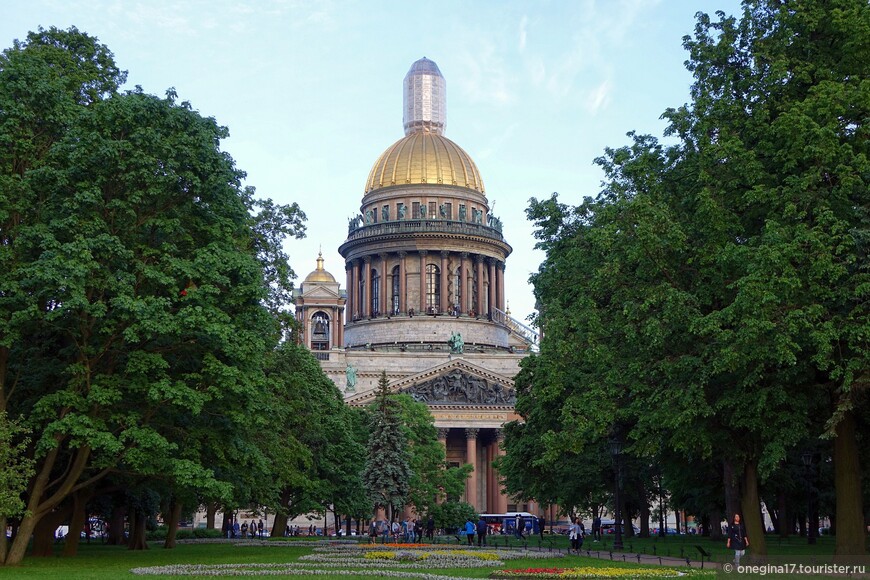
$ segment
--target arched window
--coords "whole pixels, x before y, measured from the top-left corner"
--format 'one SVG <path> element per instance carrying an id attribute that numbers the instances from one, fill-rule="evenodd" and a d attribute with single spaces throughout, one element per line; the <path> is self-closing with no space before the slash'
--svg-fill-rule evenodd
<path id="1" fill-rule="evenodd" d="M 440 305 L 440 270 L 438 266 L 434 264 L 428 264 L 426 267 L 426 304 L 428 313 L 438 313 Z"/>
<path id="2" fill-rule="evenodd" d="M 392 287 L 391 304 L 392 314 L 395 315 L 399 313 L 400 303 L 400 266 L 396 265 L 392 270 Z"/>
<path id="3" fill-rule="evenodd" d="M 375 317 L 380 315 L 380 301 L 381 287 L 380 289 L 381 279 L 379 273 L 376 269 L 371 269 L 371 307 L 370 311 L 372 316 Z"/>
<path id="4" fill-rule="evenodd" d="M 330 350 L 330 317 L 325 311 L 316 311 L 311 319 L 311 350 Z"/>

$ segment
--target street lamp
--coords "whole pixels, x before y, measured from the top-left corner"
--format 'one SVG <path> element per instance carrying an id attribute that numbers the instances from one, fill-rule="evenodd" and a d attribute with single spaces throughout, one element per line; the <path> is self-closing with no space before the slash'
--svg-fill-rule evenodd
<path id="1" fill-rule="evenodd" d="M 806 479 L 807 495 L 807 541 L 809 545 L 816 544 L 817 529 L 817 525 L 813 516 L 814 503 L 813 499 L 813 484 L 812 480 L 814 476 L 813 453 L 807 452 L 801 455 L 804 466 Z"/>
<path id="2" fill-rule="evenodd" d="M 616 489 L 615 498 L 616 507 L 615 510 L 615 537 L 613 545 L 613 550 L 623 550 L 622 532 L 621 501 L 620 497 L 621 479 L 621 469 L 620 458 L 622 450 L 622 445 L 618 437 L 610 440 L 610 450 L 615 468 Z"/>

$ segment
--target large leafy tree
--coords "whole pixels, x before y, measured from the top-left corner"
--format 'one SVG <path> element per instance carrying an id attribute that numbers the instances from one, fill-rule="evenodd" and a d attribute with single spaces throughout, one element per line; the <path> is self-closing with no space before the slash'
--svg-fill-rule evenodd
<path id="1" fill-rule="evenodd" d="M 382 372 L 374 401 L 369 408 L 371 430 L 367 447 L 367 456 L 362 476 L 363 482 L 371 503 L 375 509 L 381 507 L 385 509 L 388 520 L 392 521 L 394 513 L 402 508 L 407 502 L 413 475 L 407 439 L 402 427 L 402 408 L 396 396 L 390 392 L 386 372 Z"/>
<path id="2" fill-rule="evenodd" d="M 27 509 L 4 563 L 19 563 L 37 523 L 75 493 L 89 487 L 116 469 L 147 475 L 158 472 L 184 487 L 214 488 L 215 471 L 194 454 L 179 452 L 186 438 L 177 432 L 185 417 L 229 416 L 238 422 L 263 390 L 263 359 L 280 334 L 275 318 L 265 306 L 275 294 L 264 281 L 265 263 L 278 254 L 273 242 L 293 228 L 294 209 L 280 210 L 277 220 L 255 219 L 253 191 L 240 186 L 243 175 L 218 145 L 228 131 L 175 99 L 171 91 L 165 100 L 136 91 L 117 92 L 124 79 L 107 48 L 80 31 L 50 29 L 31 34 L 0 57 L 0 267 L 4 272 L 0 286 L 0 410 L 26 415 L 27 426 L 37 436 L 28 451 L 36 466 L 25 497 Z M 287 284 L 286 269 L 272 271 L 272 290 Z"/>
<path id="3" fill-rule="evenodd" d="M 633 145 L 609 151 L 598 161 L 608 177 L 601 196 L 572 209 L 552 199 L 532 202 L 529 212 L 548 258 L 533 280 L 542 305 L 541 320 L 545 337 L 541 355 L 551 373 L 533 378 L 536 389 L 564 389 L 565 397 L 554 417 L 560 425 L 543 436 L 551 452 L 572 448 L 571 442 L 627 433 L 632 454 L 654 456 L 664 448 L 692 457 L 721 460 L 727 512 L 743 511 L 756 552 L 765 550 L 759 511 L 758 479 L 772 472 L 813 425 L 810 416 L 823 400 L 829 401 L 826 434 L 834 437 L 837 492 L 838 554 L 864 553 L 858 443 L 864 435 L 856 429 L 855 414 L 866 408 L 868 353 L 866 336 L 868 141 L 864 123 L 870 112 L 867 56 L 870 49 L 870 8 L 861 1 L 790 3 L 745 1 L 742 19 L 700 14 L 694 36 L 685 38 L 695 79 L 691 104 L 665 114 L 678 145 L 663 147 L 650 137 L 634 137 Z"/>

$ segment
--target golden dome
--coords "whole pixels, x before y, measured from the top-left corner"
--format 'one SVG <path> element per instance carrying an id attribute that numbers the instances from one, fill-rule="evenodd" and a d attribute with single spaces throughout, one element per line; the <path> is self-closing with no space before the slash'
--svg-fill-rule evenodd
<path id="1" fill-rule="evenodd" d="M 334 276 L 324 269 L 323 265 L 324 261 L 322 257 L 322 252 L 319 252 L 317 260 L 317 268 L 309 274 L 306 277 L 303 283 L 336 283 Z"/>
<path id="2" fill-rule="evenodd" d="M 478 169 L 469 155 L 455 143 L 442 135 L 424 131 L 418 131 L 406 136 L 392 145 L 381 155 L 372 168 L 366 184 L 365 193 L 381 188 L 398 185 L 423 184 L 443 184 L 469 188 L 484 194 L 484 186 Z"/>

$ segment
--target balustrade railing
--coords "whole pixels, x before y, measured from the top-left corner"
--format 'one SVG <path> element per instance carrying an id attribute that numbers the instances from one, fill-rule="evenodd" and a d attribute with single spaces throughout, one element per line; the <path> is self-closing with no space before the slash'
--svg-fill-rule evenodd
<path id="1" fill-rule="evenodd" d="M 507 314 L 507 313 L 497 308 L 492 308 L 492 319 L 493 321 L 506 327 L 512 332 L 521 337 L 529 346 L 531 350 L 537 351 L 539 346 L 539 333 L 523 323 Z"/>

